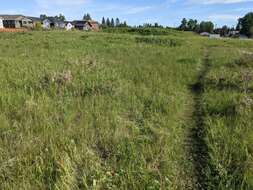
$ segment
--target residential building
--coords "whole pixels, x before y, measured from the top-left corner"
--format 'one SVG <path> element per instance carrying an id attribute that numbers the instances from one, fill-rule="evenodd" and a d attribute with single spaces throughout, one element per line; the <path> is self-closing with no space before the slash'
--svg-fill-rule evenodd
<path id="1" fill-rule="evenodd" d="M 0 15 L 1 19 L 2 17 L 3 27 L 6 28 L 32 28 L 33 26 L 33 21 L 30 19 L 22 15 Z"/>

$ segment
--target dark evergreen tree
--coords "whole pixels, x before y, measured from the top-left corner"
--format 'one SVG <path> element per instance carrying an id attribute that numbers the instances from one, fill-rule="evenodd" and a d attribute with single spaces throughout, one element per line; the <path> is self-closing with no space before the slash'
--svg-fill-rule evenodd
<path id="1" fill-rule="evenodd" d="M 115 23 L 113 18 L 112 17 L 110 25 L 111 27 L 115 27 Z"/>
<path id="2" fill-rule="evenodd" d="M 102 26 L 105 26 L 106 24 L 105 18 L 103 16 L 102 21 Z"/>
<path id="3" fill-rule="evenodd" d="M 119 18 L 116 18 L 116 24 L 115 22 L 116 27 L 120 26 L 120 22 Z"/>
<path id="4" fill-rule="evenodd" d="M 110 27 L 111 25 L 110 19 L 108 17 L 106 20 L 106 26 Z"/>
<path id="5" fill-rule="evenodd" d="M 92 20 L 92 19 L 89 13 L 85 14 L 84 13 L 83 20 Z"/>

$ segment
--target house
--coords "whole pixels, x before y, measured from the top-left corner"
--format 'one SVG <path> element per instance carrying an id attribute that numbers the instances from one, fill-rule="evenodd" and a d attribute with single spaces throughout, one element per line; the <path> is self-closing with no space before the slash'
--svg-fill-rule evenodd
<path id="1" fill-rule="evenodd" d="M 99 29 L 99 23 L 95 21 L 89 20 L 76 20 L 78 21 L 73 21 L 74 26 L 76 29 L 88 31 L 90 30 L 94 31 L 98 31 Z"/>
<path id="2" fill-rule="evenodd" d="M 239 36 L 240 32 L 241 31 L 232 30 L 230 31 L 229 31 L 228 35 L 231 36 Z"/>
<path id="3" fill-rule="evenodd" d="M 3 18 L 0 17 L 0 29 L 4 28 L 3 27 Z"/>
<path id="4" fill-rule="evenodd" d="M 65 29 L 68 30 L 68 31 L 73 29 L 74 28 L 74 24 L 73 26 L 71 22 L 65 22 L 66 24 Z"/>
<path id="5" fill-rule="evenodd" d="M 219 34 L 210 34 L 209 37 L 211 39 L 220 39 L 221 37 L 221 35 Z"/>
<path id="6" fill-rule="evenodd" d="M 48 19 L 46 19 L 42 21 L 42 28 L 45 29 L 50 29 L 51 27 L 51 21 Z"/>
<path id="7" fill-rule="evenodd" d="M 45 29 L 55 28 L 56 29 L 64 29 L 65 27 L 65 22 L 54 17 L 48 17 L 48 18 L 42 21 L 42 27 Z"/>
<path id="8" fill-rule="evenodd" d="M 6 28 L 31 28 L 33 27 L 33 23 L 32 20 L 22 15 L 0 15 L 1 19 L 2 17 L 3 27 Z"/>
<path id="9" fill-rule="evenodd" d="M 211 34 L 207 32 L 203 32 L 199 34 L 202 36 L 209 37 L 210 35 Z"/>
<path id="10" fill-rule="evenodd" d="M 89 21 L 89 22 L 91 26 L 91 30 L 96 31 L 100 30 L 99 29 L 99 23 L 96 21 L 91 21 L 93 20 Z"/>

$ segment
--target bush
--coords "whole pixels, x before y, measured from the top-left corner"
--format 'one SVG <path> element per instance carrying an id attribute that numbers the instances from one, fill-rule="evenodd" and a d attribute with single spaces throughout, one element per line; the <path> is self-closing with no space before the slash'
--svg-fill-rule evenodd
<path id="1" fill-rule="evenodd" d="M 118 27 L 114 28 L 105 28 L 104 27 L 103 32 L 114 33 L 128 33 L 132 34 L 149 35 L 168 35 L 173 33 L 171 29 L 152 28 L 131 28 L 121 27 Z"/>
<path id="2" fill-rule="evenodd" d="M 33 29 L 38 30 L 42 30 L 42 24 L 40 22 L 36 22 L 35 24 L 35 28 Z"/>
<path id="3" fill-rule="evenodd" d="M 174 39 L 167 39 L 157 38 L 141 37 L 137 37 L 136 40 L 137 43 L 142 43 L 151 44 L 162 45 L 166 46 L 173 47 L 181 45 L 179 41 Z"/>

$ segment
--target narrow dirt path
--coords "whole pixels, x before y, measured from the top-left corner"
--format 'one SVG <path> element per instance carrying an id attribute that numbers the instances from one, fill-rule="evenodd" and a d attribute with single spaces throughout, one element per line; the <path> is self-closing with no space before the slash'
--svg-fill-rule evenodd
<path id="1" fill-rule="evenodd" d="M 208 157 L 208 153 L 207 146 L 205 142 L 206 131 L 204 123 L 204 116 L 203 103 L 204 83 L 204 79 L 209 71 L 210 65 L 209 53 L 206 48 L 205 51 L 203 61 L 202 68 L 198 75 L 197 82 L 191 86 L 191 92 L 193 96 L 193 103 L 191 119 L 192 125 L 190 129 L 189 134 L 187 141 L 188 150 L 193 163 L 194 175 L 197 184 L 195 184 L 195 189 L 199 190 L 203 190 L 207 189 L 207 180 L 205 176 L 205 170 L 207 166 Z"/>

